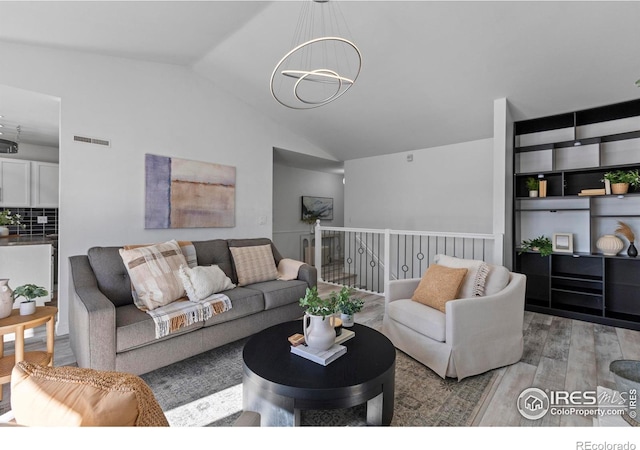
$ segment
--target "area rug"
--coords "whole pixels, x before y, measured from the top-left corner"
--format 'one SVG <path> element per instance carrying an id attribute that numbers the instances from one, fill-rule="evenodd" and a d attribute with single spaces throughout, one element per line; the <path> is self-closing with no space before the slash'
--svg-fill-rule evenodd
<path id="1" fill-rule="evenodd" d="M 231 426 L 240 415 L 242 407 L 242 349 L 247 339 L 244 339 L 204 353 L 141 376 L 150 386 L 172 426 Z M 402 427 L 449 426 L 470 426 L 478 410 L 489 392 L 496 377 L 494 371 L 458 381 L 454 379 L 442 379 L 429 369 L 401 352 L 397 350 L 396 367 L 395 404 L 394 415 L 391 425 Z M 351 408 L 334 410 L 302 411 L 301 418 L 303 426 L 366 426 L 366 414 L 364 405 Z"/>

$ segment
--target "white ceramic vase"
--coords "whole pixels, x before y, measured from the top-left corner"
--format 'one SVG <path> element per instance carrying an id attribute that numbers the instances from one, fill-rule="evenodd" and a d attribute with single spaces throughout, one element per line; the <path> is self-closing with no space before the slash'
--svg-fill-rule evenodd
<path id="1" fill-rule="evenodd" d="M 353 314 L 349 314 L 341 313 L 341 318 L 343 327 L 352 327 L 354 324 L 354 316 Z"/>
<path id="2" fill-rule="evenodd" d="M 604 255 L 609 256 L 615 256 L 622 250 L 624 246 L 623 241 L 614 235 L 603 235 L 596 241 L 596 246 Z"/>
<path id="3" fill-rule="evenodd" d="M 27 301 L 20 303 L 20 315 L 24 316 L 34 314 L 36 310 L 36 302 L 34 301 L 25 302 Z"/>
<path id="4" fill-rule="evenodd" d="M 538 191 L 536 190 L 530 190 L 529 193 L 529 197 L 538 197 Z"/>
<path id="5" fill-rule="evenodd" d="M 8 284 L 9 279 L 0 279 L 0 319 L 10 316 L 12 311 L 14 300 L 13 301 L 12 291 Z"/>
<path id="6" fill-rule="evenodd" d="M 330 317 L 317 316 L 308 314 L 305 314 L 303 321 L 303 332 L 305 339 L 305 343 L 311 348 L 319 350 L 328 350 L 335 342 L 336 334 Z"/>
<path id="7" fill-rule="evenodd" d="M 9 235 L 9 228 L 4 226 L 0 226 L 0 237 L 7 236 Z"/>

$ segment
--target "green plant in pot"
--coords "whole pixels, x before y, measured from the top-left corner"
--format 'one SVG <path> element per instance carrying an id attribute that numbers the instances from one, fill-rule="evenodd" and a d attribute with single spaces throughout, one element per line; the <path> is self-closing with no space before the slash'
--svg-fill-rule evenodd
<path id="1" fill-rule="evenodd" d="M 35 313 L 36 307 L 35 299 L 41 297 L 48 296 L 48 291 L 43 287 L 41 287 L 34 284 L 26 284 L 18 287 L 13 290 L 14 301 L 23 296 L 26 300 L 22 301 L 20 305 L 20 315 L 29 315 Z"/>
<path id="2" fill-rule="evenodd" d="M 519 255 L 526 251 L 532 251 L 539 252 L 542 257 L 547 256 L 551 254 L 553 246 L 550 238 L 544 236 L 540 236 L 530 240 L 523 240 L 520 246 Z"/>
<path id="3" fill-rule="evenodd" d="M 530 177 L 526 179 L 526 186 L 529 192 L 529 196 L 532 197 L 536 197 L 538 196 L 539 184 L 539 180 L 533 177 Z"/>
<path id="4" fill-rule="evenodd" d="M 353 296 L 354 289 L 350 287 L 345 286 L 337 293 L 333 291 L 330 295 L 336 305 L 336 309 L 341 313 L 342 326 L 347 327 L 351 327 L 354 323 L 354 315 L 361 310 L 364 305 L 364 301 Z"/>
<path id="5" fill-rule="evenodd" d="M 333 298 L 322 299 L 318 293 L 316 286 L 306 289 L 305 296 L 299 300 L 299 305 L 307 310 L 303 319 L 303 333 L 306 346 L 322 351 L 328 349 L 335 343 L 336 333 L 334 326 L 333 316 L 336 310 L 336 305 Z"/>
<path id="6" fill-rule="evenodd" d="M 617 170 L 604 173 L 604 180 L 608 180 L 611 185 L 611 190 L 612 194 L 624 194 L 628 192 L 630 186 L 636 188 L 640 185 L 640 172 L 637 169 L 633 170 Z"/>

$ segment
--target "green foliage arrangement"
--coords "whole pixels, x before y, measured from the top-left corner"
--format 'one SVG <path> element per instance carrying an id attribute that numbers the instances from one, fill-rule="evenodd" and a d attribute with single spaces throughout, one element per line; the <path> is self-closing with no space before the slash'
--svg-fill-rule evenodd
<path id="1" fill-rule="evenodd" d="M 542 235 L 534 239 L 528 240 L 523 240 L 521 244 L 519 254 L 520 254 L 526 251 L 538 251 L 542 257 L 550 255 L 552 252 L 552 244 L 551 239 Z"/>
<path id="2" fill-rule="evenodd" d="M 311 315 L 321 316 L 325 317 L 334 314 L 336 311 L 336 304 L 335 300 L 331 295 L 328 299 L 323 299 L 319 296 L 316 285 L 314 287 L 306 289 L 305 296 L 299 300 L 299 305 L 306 309 L 306 312 Z"/>
<path id="3" fill-rule="evenodd" d="M 526 185 L 528 190 L 531 191 L 537 191 L 539 188 L 539 180 L 535 178 L 531 177 L 528 177 L 526 181 Z"/>
<path id="4" fill-rule="evenodd" d="M 636 187 L 640 185 L 640 175 L 638 169 L 634 170 L 629 170 L 627 171 L 619 170 L 608 172 L 604 174 L 604 179 L 608 180 L 612 183 L 627 183 L 631 186 Z"/>
<path id="5" fill-rule="evenodd" d="M 331 300 L 335 303 L 337 310 L 344 314 L 348 315 L 352 315 L 360 311 L 364 305 L 364 301 L 360 299 L 353 296 L 354 289 L 350 287 L 344 286 L 339 293 L 333 292 L 330 295 Z"/>
<path id="6" fill-rule="evenodd" d="M 26 284 L 13 289 L 13 296 L 14 300 L 20 298 L 18 297 L 23 297 L 27 299 L 25 302 L 32 302 L 36 298 L 43 297 L 48 295 L 48 291 L 44 288 L 33 284 Z"/>
<path id="7" fill-rule="evenodd" d="M 13 225 L 24 227 L 21 222 L 22 218 L 20 214 L 14 214 L 9 210 L 0 211 L 0 226 Z"/>

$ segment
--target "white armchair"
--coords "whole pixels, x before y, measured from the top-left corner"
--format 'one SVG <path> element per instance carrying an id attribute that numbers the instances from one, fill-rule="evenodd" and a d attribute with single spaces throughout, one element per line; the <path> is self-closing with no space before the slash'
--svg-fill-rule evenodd
<path id="1" fill-rule="evenodd" d="M 433 370 L 441 377 L 456 377 L 460 379 L 518 362 L 523 354 L 523 328 L 526 275 L 510 272 L 502 266 L 490 266 L 488 279 L 493 271 L 502 271 L 506 284 L 496 292 L 487 291 L 486 295 L 447 301 L 445 308 L 445 313 L 410 299 L 421 279 L 394 280 L 390 282 L 385 298 L 385 311 L 382 328 L 385 335 L 393 342 L 394 346 Z"/>

